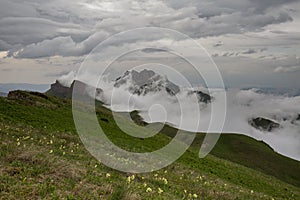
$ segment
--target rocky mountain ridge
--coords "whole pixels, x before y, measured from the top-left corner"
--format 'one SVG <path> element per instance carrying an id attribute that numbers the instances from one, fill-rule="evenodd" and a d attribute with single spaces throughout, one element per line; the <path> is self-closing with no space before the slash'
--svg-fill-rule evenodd
<path id="1" fill-rule="evenodd" d="M 173 96 L 177 94 L 181 91 L 180 87 L 174 83 L 168 80 L 167 76 L 162 76 L 158 74 L 151 70 L 145 69 L 139 72 L 134 70 L 130 71 L 126 71 L 123 75 L 117 78 L 114 82 L 114 87 L 118 88 L 121 87 L 125 87 L 125 89 L 136 95 L 140 95 L 144 96 L 148 94 L 157 92 L 161 91 L 165 91 L 168 95 Z M 56 96 L 63 98 L 71 98 L 74 85 L 75 81 L 74 80 L 70 87 L 65 86 L 57 80 L 56 82 L 52 84 L 50 89 L 46 93 L 51 95 Z M 187 95 L 191 95 L 195 94 L 200 102 L 208 104 L 212 101 L 213 97 L 206 93 L 199 90 L 190 90 Z M 78 81 L 80 92 L 84 94 L 87 90 L 93 88 L 90 86 L 85 83 Z M 104 91 L 97 87 L 97 95 Z"/>

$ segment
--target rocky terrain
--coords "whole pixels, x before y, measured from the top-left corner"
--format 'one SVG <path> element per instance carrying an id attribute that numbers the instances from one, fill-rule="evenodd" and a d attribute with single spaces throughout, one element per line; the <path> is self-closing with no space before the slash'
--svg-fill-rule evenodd
<path id="1" fill-rule="evenodd" d="M 267 131 L 270 132 L 274 130 L 275 129 L 276 129 L 280 128 L 280 124 L 269 119 L 268 119 L 261 117 L 256 117 L 258 118 L 254 118 L 250 120 L 249 119 L 249 124 L 255 128 L 263 131 Z"/>

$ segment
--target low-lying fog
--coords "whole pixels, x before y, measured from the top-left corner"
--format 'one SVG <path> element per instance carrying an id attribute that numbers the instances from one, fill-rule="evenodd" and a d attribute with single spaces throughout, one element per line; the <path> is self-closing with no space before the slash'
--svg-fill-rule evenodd
<path id="1" fill-rule="evenodd" d="M 300 161 L 300 120 L 298 119 L 300 115 L 300 96 L 296 96 L 292 97 L 268 94 L 261 93 L 254 89 L 246 90 L 239 90 L 229 89 L 227 92 L 227 108 L 226 119 L 224 124 L 223 133 L 238 133 L 247 135 L 254 138 L 265 142 L 272 147 L 275 151 L 279 153 Z M 129 86 L 125 84 L 118 88 L 114 87 L 114 82 L 104 82 L 99 84 L 104 91 L 97 98 L 102 101 L 111 109 L 116 112 L 139 110 L 141 115 L 146 122 L 164 122 L 172 124 L 176 127 L 190 131 L 207 132 L 211 117 L 211 106 L 218 103 L 219 99 L 219 90 L 212 90 L 210 94 L 213 97 L 212 102 L 207 104 L 198 102 L 194 95 L 188 95 L 188 90 L 181 88 L 181 91 L 175 96 L 170 95 L 164 90 L 157 92 L 149 93 L 145 96 L 141 95 L 134 95 L 127 90 Z M 249 120 L 257 117 L 262 117 L 271 120 L 280 124 L 280 128 L 272 130 L 271 132 L 259 130 L 249 124 Z M 199 121 L 199 125 L 196 129 L 191 127 Z M 200 108 L 200 118 L 196 117 L 198 112 Z M 219 120 L 217 116 L 213 116 L 213 120 Z M 203 87 L 202 91 L 207 92 Z"/>

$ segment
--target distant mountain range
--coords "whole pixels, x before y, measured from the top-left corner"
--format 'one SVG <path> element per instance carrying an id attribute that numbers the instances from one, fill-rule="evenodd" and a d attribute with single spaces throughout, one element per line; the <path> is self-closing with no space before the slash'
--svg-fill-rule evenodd
<path id="1" fill-rule="evenodd" d="M 300 89 L 290 88 L 262 88 L 252 87 L 248 87 L 246 88 L 242 88 L 242 90 L 246 90 L 253 89 L 258 93 L 269 94 L 279 95 L 294 96 L 300 96 Z"/>
<path id="2" fill-rule="evenodd" d="M 6 97 L 7 95 L 7 93 L 0 92 L 0 96 L 2 97 Z"/>
<path id="3" fill-rule="evenodd" d="M 49 90 L 50 86 L 47 84 L 36 84 L 18 83 L 13 83 L 1 84 L 0 82 L 0 93 L 7 94 L 11 91 L 16 90 L 34 91 L 38 92 L 42 92 L 42 93 L 48 90 Z"/>
<path id="4" fill-rule="evenodd" d="M 146 70 L 139 72 L 134 70 L 126 72 L 116 80 L 116 88 L 128 81 L 129 77 L 132 77 L 135 82 L 139 84 L 144 83 L 143 90 L 139 89 L 135 91 L 136 94 L 146 92 L 146 86 L 149 86 L 150 80 L 154 80 L 158 79 L 162 79 L 166 78 L 156 74 L 150 70 Z M 35 91 L 43 93 L 50 90 L 51 86 L 48 84 L 38 84 L 16 83 L 11 83 L 1 84 L 0 82 L 0 95 L 5 96 L 11 91 L 16 90 Z M 242 88 L 242 90 L 255 89 L 259 93 L 270 94 L 281 95 L 296 96 L 300 96 L 300 89 L 280 88 L 264 88 L 250 87 Z M 176 93 L 178 92 L 178 86 L 166 79 L 164 85 L 166 82 L 166 90 L 169 90 L 169 92 Z M 60 85 L 66 89 L 71 87 L 66 87 L 58 81 L 56 83 L 52 84 L 54 87 Z M 162 89 L 162 80 L 157 81 L 157 86 L 161 87 L 156 89 L 160 90 Z M 155 90 L 152 84 L 150 90 Z M 142 77 L 148 77 L 145 79 Z M 56 88 L 59 90 L 62 88 Z M 209 99 L 205 98 L 207 100 Z"/>

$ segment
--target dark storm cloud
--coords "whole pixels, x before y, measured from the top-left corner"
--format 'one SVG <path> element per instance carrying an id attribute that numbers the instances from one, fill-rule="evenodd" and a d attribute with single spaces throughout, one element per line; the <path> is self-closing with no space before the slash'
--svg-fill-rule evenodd
<path id="1" fill-rule="evenodd" d="M 259 54 L 267 50 L 267 48 L 260 48 L 256 49 L 250 48 L 251 49 L 247 49 L 243 51 L 230 51 L 222 53 L 215 53 L 211 56 L 216 57 L 234 57 L 250 55 L 255 54 Z M 260 57 L 263 58 L 263 56 Z M 214 46 L 216 46 L 215 44 Z M 219 46 L 221 46 L 220 44 Z"/>
<path id="2" fill-rule="evenodd" d="M 0 27 L 2 27 L 0 30 L 0 39 L 12 45 L 20 44 L 24 45 L 28 45 L 48 39 L 54 38 L 60 36 L 73 36 L 86 33 L 81 29 L 80 25 L 78 25 L 67 23 L 61 23 L 52 21 L 48 19 L 28 17 L 27 18 L 19 17 L 9 17 L 0 19 Z"/>
<path id="3" fill-rule="evenodd" d="M 263 0 L 265 1 L 257 0 L 238 0 L 240 1 L 232 0 L 221 0 L 205 1 L 183 0 L 166 0 L 167 4 L 171 7 L 176 8 L 174 9 L 179 9 L 183 7 L 191 7 L 189 6 L 196 7 L 200 12 L 201 10 L 200 15 L 204 16 L 205 17 L 210 17 L 220 15 L 224 13 L 243 12 L 248 11 L 246 12 L 258 13 L 260 14 L 265 12 L 268 9 L 272 7 L 277 7 L 284 4 L 287 4 L 299 1 L 297 0 Z"/>
<path id="4" fill-rule="evenodd" d="M 170 28 L 183 32 L 194 38 L 198 38 L 210 36 L 216 36 L 233 33 L 242 33 L 254 31 L 260 31 L 269 25 L 287 22 L 293 20 L 287 11 L 282 6 L 297 0 L 268 0 L 264 1 L 254 0 L 224 0 L 202 1 L 193 0 L 145 1 L 134 1 L 124 0 L 115 2 L 95 0 L 76 0 L 72 1 L 54 0 L 47 1 L 37 0 L 28 0 L 24 1 L 16 0 L 1 0 L 0 5 L 0 50 L 10 50 L 9 55 L 21 58 L 30 58 L 47 57 L 56 55 L 67 56 L 78 56 L 86 54 L 99 42 L 112 34 L 132 28 L 148 26 L 154 26 Z M 278 8 L 276 12 L 271 11 L 274 8 Z M 101 34 L 96 34 L 99 30 Z"/>
<path id="5" fill-rule="evenodd" d="M 263 52 L 267 50 L 267 48 L 264 48 L 256 49 L 251 48 L 246 50 L 240 53 L 243 54 L 252 54 L 259 53 Z"/>
<path id="6" fill-rule="evenodd" d="M 0 51 L 7 51 L 11 49 L 12 47 L 12 45 L 11 45 L 6 42 L 2 40 L 0 40 Z"/>
<path id="7" fill-rule="evenodd" d="M 163 49 L 147 48 L 146 48 L 142 50 L 142 52 L 147 53 L 164 52 L 168 51 L 167 50 Z"/>

